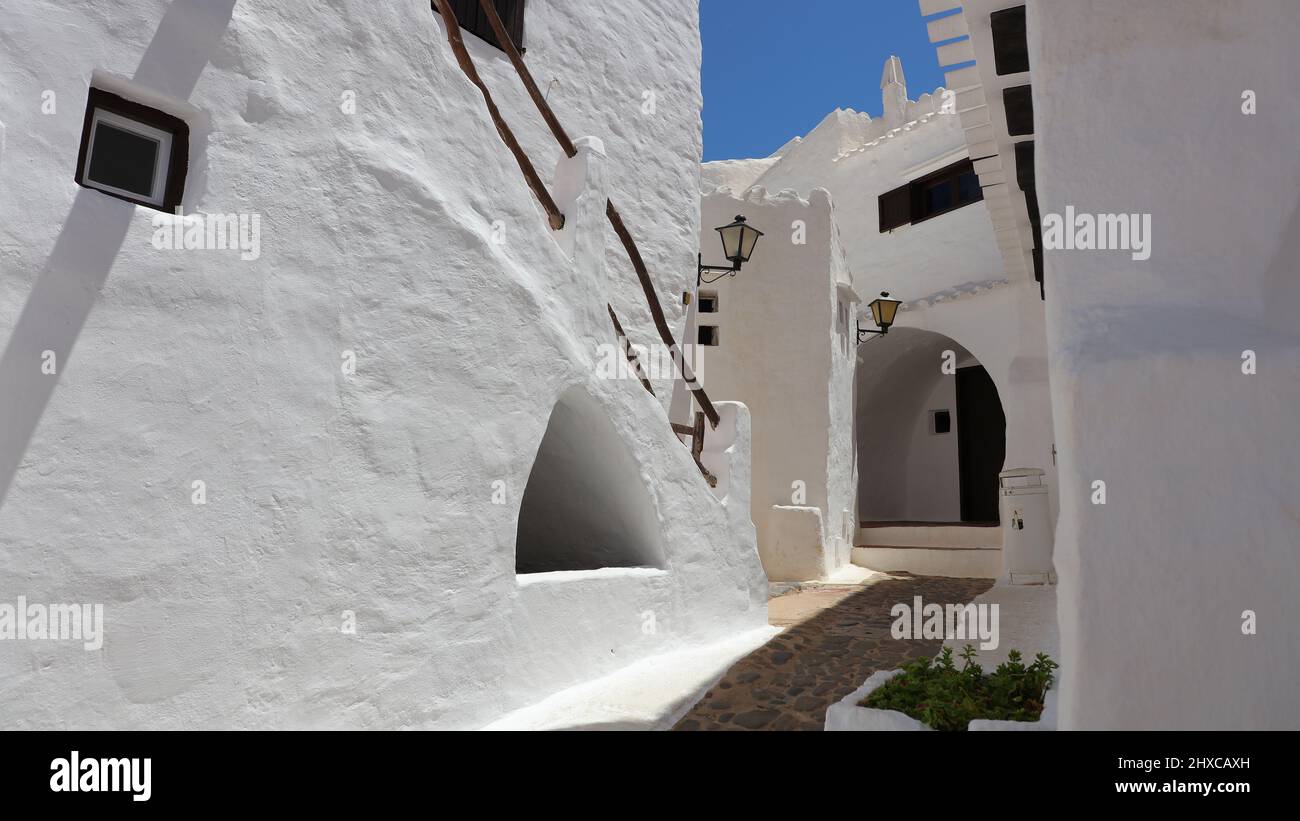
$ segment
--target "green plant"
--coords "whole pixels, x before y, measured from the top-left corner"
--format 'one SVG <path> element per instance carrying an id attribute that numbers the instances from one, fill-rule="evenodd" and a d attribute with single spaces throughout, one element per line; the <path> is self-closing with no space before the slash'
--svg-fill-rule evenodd
<path id="1" fill-rule="evenodd" d="M 1026 667 L 1019 652 L 1013 650 L 1008 655 L 1008 659 L 987 676 L 975 661 L 976 649 L 968 643 L 959 654 L 962 664 L 960 670 L 954 662 L 952 648 L 945 648 L 937 659 L 923 658 L 904 665 L 904 673 L 893 678 L 859 703 L 862 707 L 899 711 L 940 731 L 964 731 L 972 719 L 1035 721 L 1040 717 L 1046 692 L 1053 682 L 1052 671 L 1060 666 L 1045 654 L 1039 652 L 1032 663 Z"/>

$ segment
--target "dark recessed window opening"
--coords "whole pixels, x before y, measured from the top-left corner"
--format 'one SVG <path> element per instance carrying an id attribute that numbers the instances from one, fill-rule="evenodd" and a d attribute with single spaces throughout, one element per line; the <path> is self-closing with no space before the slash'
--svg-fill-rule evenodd
<path id="1" fill-rule="evenodd" d="M 1031 135 L 1034 129 L 1033 118 L 1032 89 L 1030 85 L 1025 85 L 1004 89 L 1003 93 L 1005 111 L 1009 136 L 1022 136 Z"/>
<path id="2" fill-rule="evenodd" d="M 938 410 L 932 412 L 932 434 L 947 434 L 951 432 L 951 414 L 949 410 Z"/>
<path id="3" fill-rule="evenodd" d="M 1003 75 L 1030 71 L 1027 41 L 1026 11 L 1024 5 L 994 12 L 990 16 L 995 62 L 996 74 Z"/>
<path id="4" fill-rule="evenodd" d="M 503 48 L 497 40 L 490 23 L 482 11 L 479 0 L 449 0 L 449 4 L 454 12 L 462 29 L 477 36 L 494 47 Z M 525 0 L 494 0 L 494 5 L 508 34 L 516 47 L 523 53 Z M 438 8 L 435 2 L 432 9 L 438 14 Z"/>
<path id="5" fill-rule="evenodd" d="M 161 210 L 172 210 L 180 205 L 187 171 L 189 131 L 185 121 L 166 113 L 92 87 L 89 93 L 75 178 L 78 184 L 120 199 Z"/>
<path id="6" fill-rule="evenodd" d="M 1015 147 L 1017 182 L 1024 195 L 1034 243 L 1032 254 L 1035 278 L 1040 285 L 1040 298 L 1045 299 L 1044 270 L 1043 254 L 1041 244 L 1042 231 L 1041 216 L 1036 191 L 1036 182 L 1034 160 L 1034 142 L 1030 140 L 1017 143 Z"/>
<path id="7" fill-rule="evenodd" d="M 699 345 L 706 346 L 717 346 L 719 343 L 719 330 L 717 326 L 699 326 L 698 330 L 697 341 Z"/>
<path id="8" fill-rule="evenodd" d="M 1015 153 L 1017 182 L 1022 191 L 1036 188 L 1034 153 L 1034 141 L 1023 141 L 1015 145 Z"/>
<path id="9" fill-rule="evenodd" d="M 700 313 L 718 313 L 718 297 L 716 293 L 701 292 L 699 299 L 699 307 L 698 309 Z"/>
<path id="10" fill-rule="evenodd" d="M 966 159 L 879 196 L 880 229 L 882 233 L 906 225 L 920 222 L 982 200 L 983 194 L 978 175 L 974 172 L 972 160 Z"/>

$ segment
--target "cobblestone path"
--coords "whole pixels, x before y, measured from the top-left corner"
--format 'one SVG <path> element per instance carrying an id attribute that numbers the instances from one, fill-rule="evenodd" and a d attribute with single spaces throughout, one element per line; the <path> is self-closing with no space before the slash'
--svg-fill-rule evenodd
<path id="1" fill-rule="evenodd" d="M 893 577 L 857 586 L 813 586 L 772 600 L 769 610 L 771 623 L 788 627 L 768 643 L 732 666 L 718 684 L 676 724 L 675 730 L 822 730 L 827 707 L 859 687 L 873 671 L 893 669 L 910 660 L 939 653 L 941 641 L 909 641 L 892 639 L 890 608 L 901 602 L 909 604 L 919 594 L 926 603 L 953 604 L 967 602 L 992 587 L 992 580 L 921 577 Z"/>

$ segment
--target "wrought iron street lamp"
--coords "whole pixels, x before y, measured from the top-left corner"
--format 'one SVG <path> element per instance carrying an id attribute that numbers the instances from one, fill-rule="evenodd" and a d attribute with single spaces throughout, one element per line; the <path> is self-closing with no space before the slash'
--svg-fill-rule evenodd
<path id="1" fill-rule="evenodd" d="M 698 257 L 697 286 L 716 282 L 725 276 L 733 276 L 741 270 L 743 263 L 749 261 L 758 239 L 764 233 L 747 224 L 746 217 L 737 215 L 733 223 L 716 229 L 720 235 L 724 250 L 724 257 L 732 263 L 731 267 L 708 266 L 703 264 L 702 253 Z M 703 280 L 704 274 L 719 274 L 713 280 Z"/>
<path id="2" fill-rule="evenodd" d="M 858 322 L 857 329 L 859 342 L 865 341 L 865 335 L 870 334 L 885 335 L 894 323 L 898 308 L 901 304 L 901 300 L 891 299 L 888 291 L 882 291 L 880 297 L 869 304 L 873 319 L 880 330 L 864 329 Z"/>

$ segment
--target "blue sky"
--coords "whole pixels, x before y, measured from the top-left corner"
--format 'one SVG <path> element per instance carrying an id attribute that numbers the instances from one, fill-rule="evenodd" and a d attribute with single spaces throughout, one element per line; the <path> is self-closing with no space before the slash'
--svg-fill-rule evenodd
<path id="1" fill-rule="evenodd" d="M 897 54 L 902 61 L 911 99 L 944 84 L 934 46 L 930 44 L 916 0 L 700 0 L 703 44 L 704 160 L 767 156 L 795 136 L 806 134 L 836 107 L 865 111 L 874 117 L 882 113 L 879 80 L 888 55 Z"/>

